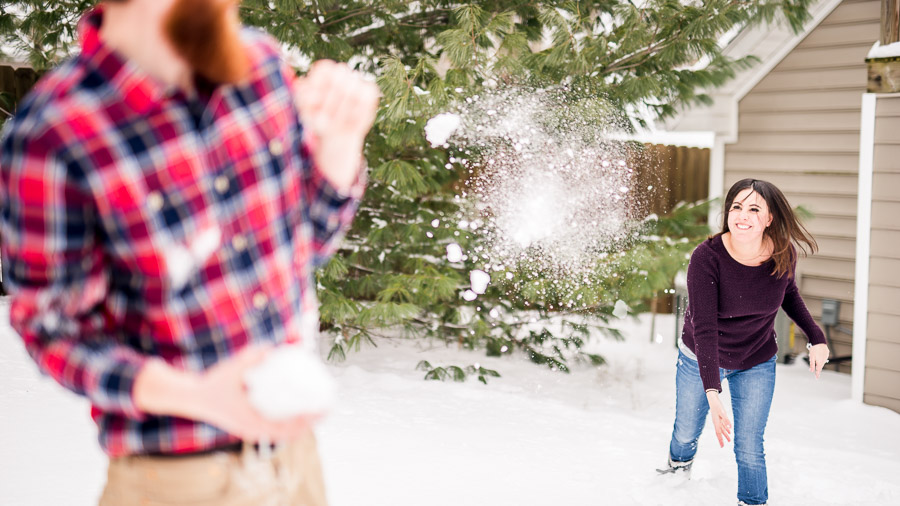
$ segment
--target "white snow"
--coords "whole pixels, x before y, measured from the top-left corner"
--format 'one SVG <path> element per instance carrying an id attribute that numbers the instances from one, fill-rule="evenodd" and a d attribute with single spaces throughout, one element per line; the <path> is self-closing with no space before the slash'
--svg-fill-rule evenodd
<path id="1" fill-rule="evenodd" d="M 507 212 L 498 216 L 497 223 L 502 235 L 511 239 L 517 244 L 524 248 L 536 243 L 551 241 L 558 238 L 561 233 L 577 226 L 572 219 L 574 214 L 572 200 L 566 198 L 566 192 L 563 186 L 564 177 L 548 173 L 526 179 L 518 194 L 509 196 Z"/>
<path id="2" fill-rule="evenodd" d="M 246 373 L 245 380 L 251 404 L 268 419 L 279 420 L 307 414 L 319 415 L 329 412 L 335 403 L 336 395 L 336 384 L 328 370 L 319 358 L 303 347 L 296 345 L 284 345 L 271 351 L 261 364 Z"/>
<path id="3" fill-rule="evenodd" d="M 459 244 L 453 243 L 446 246 L 447 257 L 448 261 L 452 263 L 460 262 L 463 257 L 463 253 L 461 248 Z"/>
<path id="4" fill-rule="evenodd" d="M 691 481 L 658 475 L 653 469 L 664 464 L 673 420 L 675 359 L 673 316 L 657 316 L 656 329 L 666 335 L 663 344 L 650 344 L 648 314 L 637 323 L 632 318 L 619 322 L 626 340 L 599 339 L 590 346 L 609 360 L 605 367 L 575 366 L 569 375 L 536 366 L 517 353 L 497 358 L 436 342 L 388 340 L 349 355 L 346 363 L 328 367 L 340 386 L 340 399 L 332 414 L 316 429 L 331 506 L 411 506 L 416 505 L 530 506 L 665 505 L 715 506 L 736 504 L 736 469 L 731 444 L 721 450 L 708 423 L 702 438 Z M 879 506 L 900 504 L 900 414 L 850 400 L 850 376 L 827 371 L 817 381 L 801 363 L 778 366 L 776 392 L 766 435 L 770 504 L 798 506 Z M 50 505 L 83 506 L 95 504 L 105 480 L 105 459 L 97 445 L 87 403 L 39 374 L 12 330 L 0 323 L 0 503 L 12 506 Z M 484 385 L 472 378 L 465 383 L 424 381 L 414 366 L 423 358 L 435 365 L 479 365 L 502 373 Z M 1 305 L 0 320 L 6 322 L 8 306 Z"/>
<path id="5" fill-rule="evenodd" d="M 203 230 L 186 245 L 175 243 L 170 244 L 164 253 L 170 282 L 175 290 L 181 289 L 195 273 L 207 263 L 210 258 L 221 246 L 222 238 L 221 229 L 217 226 L 212 226 Z"/>
<path id="6" fill-rule="evenodd" d="M 213 254 L 220 247 L 222 239 L 222 233 L 218 226 L 214 226 L 202 231 L 190 244 L 190 249 L 192 257 L 197 261 L 199 265 L 204 265 Z"/>
<path id="7" fill-rule="evenodd" d="M 598 254 L 627 247 L 641 236 L 635 234 L 642 226 L 635 212 L 653 196 L 636 190 L 635 171 L 628 164 L 633 147 L 613 137 L 624 128 L 625 120 L 601 98 L 575 99 L 567 92 L 574 91 L 564 86 L 539 89 L 524 87 L 501 87 L 468 98 L 456 105 L 460 124 L 449 141 L 458 160 L 448 160 L 468 169 L 470 176 L 454 198 L 462 205 L 457 220 L 478 224 L 476 236 L 484 249 L 464 252 L 471 267 L 490 272 L 492 264 L 523 273 L 515 282 L 503 284 L 507 294 L 530 292 L 545 294 L 548 286 L 562 298 L 574 298 L 582 283 L 600 283 L 619 266 L 616 257 L 597 265 Z"/>
<path id="8" fill-rule="evenodd" d="M 626 317 L 629 309 L 626 303 L 621 300 L 617 300 L 614 307 L 612 314 L 617 318 L 621 319 Z"/>
<path id="9" fill-rule="evenodd" d="M 880 42 L 876 42 L 871 49 L 867 56 L 867 59 L 883 58 L 900 57 L 900 42 L 895 42 L 882 47 Z"/>
<path id="10" fill-rule="evenodd" d="M 477 294 L 483 294 L 485 291 L 491 279 L 489 273 L 477 269 L 470 272 L 470 276 L 471 290 Z"/>
<path id="11" fill-rule="evenodd" d="M 446 143 L 456 129 L 460 126 L 461 120 L 459 115 L 451 113 L 442 113 L 428 120 L 425 127 L 426 138 L 430 143 L 432 147 L 440 146 Z"/>
<path id="12" fill-rule="evenodd" d="M 196 268 L 190 251 L 187 247 L 176 244 L 172 244 L 166 250 L 165 257 L 168 274 L 171 285 L 177 290 L 184 286 Z"/>

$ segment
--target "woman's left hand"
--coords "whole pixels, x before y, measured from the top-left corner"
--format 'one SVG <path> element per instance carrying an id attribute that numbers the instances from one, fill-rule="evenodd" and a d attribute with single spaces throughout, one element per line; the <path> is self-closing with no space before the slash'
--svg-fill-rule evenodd
<path id="1" fill-rule="evenodd" d="M 817 378 L 819 378 L 821 370 L 827 362 L 830 353 L 827 344 L 817 344 L 809 348 L 809 358 L 810 372 L 814 372 Z"/>

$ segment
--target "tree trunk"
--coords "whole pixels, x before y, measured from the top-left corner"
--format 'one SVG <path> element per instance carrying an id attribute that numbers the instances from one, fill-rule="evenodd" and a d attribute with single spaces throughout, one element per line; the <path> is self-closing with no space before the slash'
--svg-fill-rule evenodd
<path id="1" fill-rule="evenodd" d="M 883 46 L 900 41 L 900 0 L 882 0 L 881 33 L 881 45 Z"/>
<path id="2" fill-rule="evenodd" d="M 867 59 L 868 67 L 868 78 L 867 93 L 895 93 L 900 92 L 900 57 L 893 56 L 889 57 Z M 886 46 L 900 41 L 900 0 L 882 0 L 881 21 L 881 31 L 880 46 Z"/>

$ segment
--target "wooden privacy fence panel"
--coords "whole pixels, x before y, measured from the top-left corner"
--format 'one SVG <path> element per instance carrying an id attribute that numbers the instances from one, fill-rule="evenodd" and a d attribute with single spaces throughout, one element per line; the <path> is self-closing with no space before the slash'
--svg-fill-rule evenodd
<path id="1" fill-rule="evenodd" d="M 4 65 L 0 67 L 0 91 L 3 95 L 3 108 L 9 112 L 32 88 L 39 78 L 39 74 L 32 69 L 27 67 L 15 68 Z"/>
<path id="2" fill-rule="evenodd" d="M 40 77 L 33 69 L 24 67 L 16 68 L 6 65 L 0 65 L 0 110 L 0 122 L 6 119 L 14 112 L 16 105 L 31 89 Z M 5 290 L 2 282 L 2 276 L 0 276 L 0 294 L 5 294 Z"/>
<path id="3" fill-rule="evenodd" d="M 645 144 L 642 149 L 633 150 L 629 162 L 635 173 L 635 205 L 638 216 L 642 217 L 652 213 L 663 215 L 669 212 L 680 202 L 694 202 L 707 199 L 709 194 L 710 149 L 704 148 L 650 144 Z"/>
<path id="4" fill-rule="evenodd" d="M 650 144 L 644 144 L 642 149 L 631 150 L 629 162 L 634 171 L 634 186 L 633 205 L 637 217 L 644 217 L 650 214 L 664 215 L 670 212 L 679 202 L 694 202 L 706 200 L 709 194 L 710 149 L 704 148 Z M 653 313 L 671 313 L 684 308 L 676 308 L 674 294 L 668 293 L 659 295 L 648 302 Z"/>

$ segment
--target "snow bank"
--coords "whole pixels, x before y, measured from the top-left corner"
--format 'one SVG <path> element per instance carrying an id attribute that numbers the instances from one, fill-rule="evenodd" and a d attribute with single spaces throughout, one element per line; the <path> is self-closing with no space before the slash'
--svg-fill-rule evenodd
<path id="1" fill-rule="evenodd" d="M 664 464 L 674 415 L 675 327 L 672 315 L 657 316 L 655 329 L 665 334 L 664 344 L 649 343 L 650 315 L 616 321 L 626 340 L 591 339 L 588 350 L 602 354 L 609 362 L 603 367 L 575 366 L 569 375 L 538 367 L 519 354 L 498 358 L 422 340 L 379 340 L 379 346 L 349 355 L 345 364 L 327 367 L 341 388 L 341 401 L 317 429 L 330 505 L 334 506 L 367 506 L 460 505 L 523 506 L 672 505 L 715 506 L 735 504 L 737 477 L 732 447 L 719 449 L 709 423 L 704 432 L 690 482 L 656 474 L 654 468 Z M 778 364 L 775 398 L 766 434 L 770 504 L 800 506 L 880 506 L 900 503 L 900 414 L 850 401 L 850 376 L 827 371 L 817 381 L 801 361 L 791 366 Z M 0 502 L 5 505 L 95 505 L 105 478 L 105 459 L 100 452 L 87 403 L 39 375 L 11 328 L 0 322 Z M 486 385 L 472 379 L 464 383 L 424 381 L 415 366 L 423 358 L 434 364 L 467 366 L 475 363 L 503 374 Z M 727 381 L 722 400 L 729 406 Z M 8 309 L 0 304 L 0 321 Z"/>

